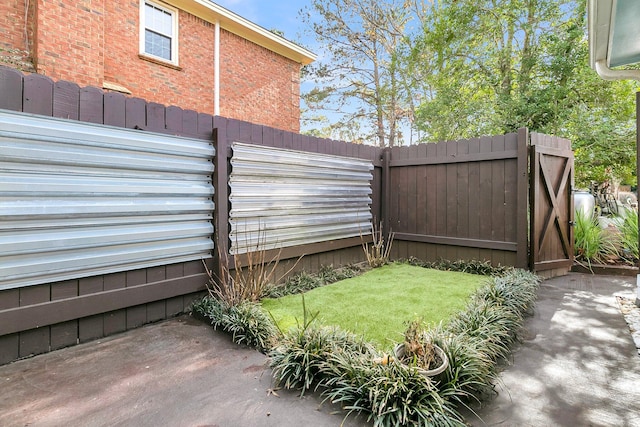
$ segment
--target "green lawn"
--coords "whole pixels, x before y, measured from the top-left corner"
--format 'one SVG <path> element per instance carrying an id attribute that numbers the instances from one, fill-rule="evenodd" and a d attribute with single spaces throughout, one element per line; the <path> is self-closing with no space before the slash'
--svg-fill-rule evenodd
<path id="1" fill-rule="evenodd" d="M 320 312 L 317 321 L 326 325 L 337 325 L 344 329 L 363 336 L 384 349 L 391 349 L 395 343 L 402 341 L 406 322 L 421 316 L 427 323 L 434 324 L 447 319 L 454 313 L 464 308 L 469 297 L 487 278 L 482 276 L 456 272 L 447 272 L 403 264 L 390 264 L 383 267 L 371 270 L 357 277 L 351 278 L 309 291 L 303 295 L 308 312 Z M 283 331 L 302 322 L 302 296 L 298 294 L 276 299 L 263 299 L 262 306 L 271 313 Z"/>

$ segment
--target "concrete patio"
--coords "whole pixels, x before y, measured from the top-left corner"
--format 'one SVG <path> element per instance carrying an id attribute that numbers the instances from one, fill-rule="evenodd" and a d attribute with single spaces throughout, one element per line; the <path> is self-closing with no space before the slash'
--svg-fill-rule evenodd
<path id="1" fill-rule="evenodd" d="M 226 335 L 186 315 L 105 339 L 30 358 L 0 367 L 0 426 L 339 426 L 345 414 L 313 395 L 300 398 L 298 393 L 274 390 L 265 356 L 251 349 L 233 344 Z M 640 426 L 640 360 L 626 324 L 616 304 L 615 293 L 634 291 L 635 278 L 574 274 L 545 281 L 541 287 L 535 315 L 526 322 L 526 340 L 514 352 L 511 365 L 505 368 L 497 397 L 478 410 L 481 420 L 470 415 L 468 421 L 477 426 Z M 363 419 L 349 416 L 344 426 L 366 425 Z"/>

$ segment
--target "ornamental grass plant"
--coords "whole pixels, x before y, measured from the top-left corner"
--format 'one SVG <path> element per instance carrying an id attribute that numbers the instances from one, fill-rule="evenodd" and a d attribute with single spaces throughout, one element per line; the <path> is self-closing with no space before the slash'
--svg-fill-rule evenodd
<path id="1" fill-rule="evenodd" d="M 574 244 L 576 261 L 581 262 L 586 262 L 589 266 L 593 263 L 600 264 L 606 263 L 607 259 L 613 258 L 617 258 L 619 254 L 616 245 L 615 233 L 607 233 L 601 227 L 596 217 L 592 215 L 587 214 L 581 210 L 575 211 L 575 219 L 574 236 L 575 240 Z"/>
<path id="2" fill-rule="evenodd" d="M 231 334 L 233 342 L 254 347 L 263 353 L 271 349 L 278 340 L 279 331 L 269 314 L 264 311 L 257 302 L 247 301 L 232 305 L 225 301 L 210 295 L 193 303 L 192 310 L 209 320 L 214 329 L 220 329 Z"/>
<path id="3" fill-rule="evenodd" d="M 285 331 L 279 329 L 271 317 L 254 301 L 231 305 L 210 296 L 195 304 L 194 309 L 208 316 L 214 325 L 232 333 L 233 341 L 254 346 L 269 354 L 275 384 L 285 388 L 299 390 L 302 395 L 311 390 L 320 392 L 322 398 L 343 406 L 347 416 L 356 413 L 366 417 L 374 426 L 466 426 L 460 409 L 495 393 L 499 362 L 507 358 L 512 344 L 517 341 L 525 316 L 531 312 L 540 280 L 537 276 L 524 271 L 501 267 L 493 270 L 493 276 L 471 294 L 466 303 L 452 317 L 429 327 L 416 338 L 437 344 L 445 353 L 449 362 L 445 371 L 433 377 L 424 377 L 417 368 L 399 362 L 363 337 L 347 331 L 339 325 L 323 325 L 318 322 L 320 307 L 311 312 L 302 295 L 302 316 L 295 326 Z M 488 265 L 476 262 L 472 264 L 443 262 L 438 264 L 443 269 L 463 269 L 467 271 L 492 271 Z M 301 276 L 305 282 L 317 282 L 308 278 Z"/>
<path id="4" fill-rule="evenodd" d="M 540 279 L 531 273 L 507 268 L 475 293 L 466 306 L 448 322 L 443 322 L 427 330 L 425 338 L 441 347 L 449 358 L 449 365 L 445 371 L 433 378 L 425 378 L 414 368 L 397 362 L 348 333 L 340 332 L 338 328 L 322 329 L 308 324 L 303 330 L 287 334 L 281 344 L 272 353 L 272 364 L 276 381 L 284 387 L 301 389 L 301 393 L 312 388 L 319 390 L 326 399 L 342 405 L 348 415 L 355 412 L 365 415 L 376 426 L 413 425 L 436 426 L 465 426 L 459 410 L 495 392 L 494 385 L 498 375 L 497 367 L 500 360 L 507 358 L 512 344 L 516 341 L 525 315 L 531 311 Z M 358 345 L 345 345 L 345 336 L 347 341 Z"/>
<path id="5" fill-rule="evenodd" d="M 626 261 L 634 265 L 640 257 L 639 255 L 638 242 L 638 213 L 634 210 L 628 209 L 624 211 L 622 218 L 623 220 L 619 228 L 621 235 L 620 237 L 621 241 L 622 255 Z"/>

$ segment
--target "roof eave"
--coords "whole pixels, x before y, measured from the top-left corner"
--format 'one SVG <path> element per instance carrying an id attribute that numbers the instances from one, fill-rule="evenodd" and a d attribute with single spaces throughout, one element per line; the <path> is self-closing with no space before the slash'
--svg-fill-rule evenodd
<path id="1" fill-rule="evenodd" d="M 317 59 L 316 55 L 310 51 L 230 11 L 208 0 L 163 0 L 163 1 L 211 23 L 219 23 L 220 27 L 287 58 L 303 65 L 308 65 Z"/>
<path id="2" fill-rule="evenodd" d="M 640 70 L 610 69 L 610 55 L 613 36 L 612 22 L 615 12 L 615 0 L 588 0 L 588 28 L 590 65 L 598 74 L 602 78 L 606 80 L 616 80 L 627 79 L 640 80 Z"/>

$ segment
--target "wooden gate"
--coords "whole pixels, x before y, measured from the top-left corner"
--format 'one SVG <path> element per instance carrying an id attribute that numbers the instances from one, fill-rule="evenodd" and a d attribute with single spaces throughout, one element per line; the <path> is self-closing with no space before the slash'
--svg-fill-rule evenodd
<path id="1" fill-rule="evenodd" d="M 570 141 L 565 139 L 531 132 L 530 183 L 530 265 L 533 271 L 541 273 L 545 276 L 553 276 L 566 274 L 570 269 L 573 263 L 574 254 L 573 241 L 573 199 L 572 195 L 574 159 Z"/>

